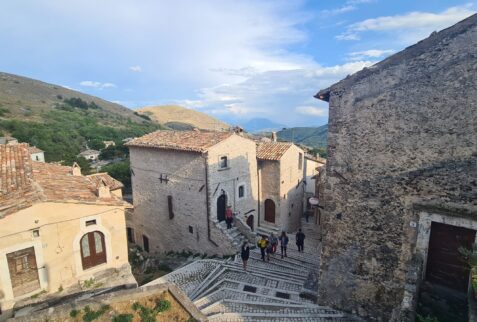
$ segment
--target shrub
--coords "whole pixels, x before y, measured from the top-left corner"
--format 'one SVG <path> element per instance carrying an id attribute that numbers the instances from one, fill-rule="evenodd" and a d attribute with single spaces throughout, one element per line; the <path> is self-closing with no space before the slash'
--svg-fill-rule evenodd
<path id="1" fill-rule="evenodd" d="M 121 314 L 116 316 L 115 315 L 112 319 L 112 322 L 132 322 L 134 317 L 132 314 Z"/>
<path id="2" fill-rule="evenodd" d="M 163 312 L 169 310 L 171 308 L 171 304 L 170 301 L 161 299 L 162 300 L 160 300 L 156 302 L 155 311 L 159 312 Z"/>

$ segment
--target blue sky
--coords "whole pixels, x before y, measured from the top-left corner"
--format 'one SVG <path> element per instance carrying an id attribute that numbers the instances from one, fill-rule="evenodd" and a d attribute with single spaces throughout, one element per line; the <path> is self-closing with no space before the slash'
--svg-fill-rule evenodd
<path id="1" fill-rule="evenodd" d="M 85 0 L 81 1 L 49 0 L 16 0 L 0 2 L 0 71 L 22 75 L 71 88 L 134 108 L 150 105 L 167 104 L 179 104 L 205 112 L 231 123 L 241 123 L 252 118 L 263 117 L 287 126 L 315 126 L 327 123 L 327 104 L 312 98 L 317 91 L 420 40 L 469 16 L 477 11 L 477 4 L 468 1 L 355 0 L 330 1 L 254 0 L 176 0 L 172 1 L 146 0 Z"/>

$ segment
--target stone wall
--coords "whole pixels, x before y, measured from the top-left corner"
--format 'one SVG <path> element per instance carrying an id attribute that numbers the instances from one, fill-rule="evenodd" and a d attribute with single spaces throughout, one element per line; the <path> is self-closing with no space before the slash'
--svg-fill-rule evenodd
<path id="1" fill-rule="evenodd" d="M 477 180 L 477 90 L 477 38 L 476 15 L 465 22 L 436 34 L 412 47 L 331 87 L 328 92 L 330 98 L 327 171 L 327 180 L 319 199 L 325 207 L 320 282 L 320 301 L 324 303 L 382 321 L 404 321 L 401 311 L 402 307 L 409 304 L 409 294 L 416 294 L 405 289 L 407 275 L 416 269 L 417 256 L 416 249 L 419 215 L 415 208 L 420 204 L 431 204 L 433 209 L 447 215 L 476 220 Z"/>
<path id="2" fill-rule="evenodd" d="M 136 241 L 138 245 L 143 246 L 143 235 L 148 238 L 150 253 L 159 253 L 169 251 L 181 252 L 188 251 L 195 253 L 220 254 L 229 254 L 234 252 L 226 237 L 219 233 L 214 225 L 210 223 L 211 234 L 217 246 L 208 239 L 205 175 L 205 158 L 199 153 L 186 152 L 134 147 L 130 147 L 131 168 L 134 174 L 132 178 L 133 196 L 135 208 L 133 218 Z M 172 196 L 172 207 L 173 217 L 170 219 L 168 200 L 168 196 Z M 219 243 L 223 247 L 218 247 Z M 163 178 L 161 183 L 161 174 Z"/>
<path id="3" fill-rule="evenodd" d="M 303 202 L 305 186 L 303 182 L 304 166 L 304 151 L 294 145 L 292 145 L 282 157 L 280 161 L 280 176 L 281 180 L 280 185 L 280 196 L 285 196 L 281 201 L 280 206 L 282 229 L 288 232 L 295 232 L 300 225 L 303 212 Z M 301 166 L 299 166 L 299 156 L 300 152 L 302 156 L 301 161 Z"/>
<path id="4" fill-rule="evenodd" d="M 259 177 L 260 183 L 260 224 L 268 225 L 272 225 L 274 224 L 265 221 L 265 200 L 268 199 L 272 200 L 275 204 L 275 225 L 281 228 L 280 207 L 281 198 L 280 191 L 280 161 L 263 160 L 259 160 L 259 169 L 260 173 Z"/>

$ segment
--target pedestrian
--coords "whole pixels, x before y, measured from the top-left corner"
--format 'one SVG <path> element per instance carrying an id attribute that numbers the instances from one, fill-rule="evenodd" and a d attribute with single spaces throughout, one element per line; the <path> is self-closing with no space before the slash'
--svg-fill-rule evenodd
<path id="1" fill-rule="evenodd" d="M 281 258 L 285 257 L 283 256 L 287 257 L 287 247 L 289 240 L 288 236 L 287 236 L 286 232 L 282 231 L 281 235 L 279 238 L 281 249 Z"/>
<path id="2" fill-rule="evenodd" d="M 257 246 L 258 246 L 261 252 L 261 258 L 264 262 L 265 260 L 265 251 L 267 247 L 268 242 L 265 238 L 265 236 L 261 236 L 261 239 L 257 242 Z"/>
<path id="3" fill-rule="evenodd" d="M 230 229 L 232 227 L 233 217 L 233 213 L 231 207 L 232 206 L 227 206 L 227 208 L 225 214 L 225 220 L 227 225 L 227 229 Z"/>
<path id="4" fill-rule="evenodd" d="M 272 233 L 274 232 L 272 232 L 269 237 L 269 240 L 271 244 L 272 250 L 272 254 L 275 254 L 276 252 L 277 247 L 278 243 L 278 238 Z"/>
<path id="5" fill-rule="evenodd" d="M 304 244 L 305 234 L 301 231 L 303 230 L 299 229 L 297 234 L 296 235 L 296 245 L 298 246 L 298 250 L 299 252 L 303 252 L 304 250 Z"/>
<path id="6" fill-rule="evenodd" d="M 308 210 L 306 211 L 305 212 L 305 217 L 307 224 L 309 221 L 310 211 Z"/>
<path id="7" fill-rule="evenodd" d="M 247 241 L 244 241 L 244 242 L 241 248 L 241 258 L 243 263 L 243 267 L 246 272 L 247 270 L 247 264 L 249 257 L 250 252 L 250 248 Z"/>
<path id="8" fill-rule="evenodd" d="M 266 246 L 267 261 L 270 261 L 270 254 L 274 253 L 273 252 L 273 248 L 272 244 L 268 239 L 267 248 Z"/>

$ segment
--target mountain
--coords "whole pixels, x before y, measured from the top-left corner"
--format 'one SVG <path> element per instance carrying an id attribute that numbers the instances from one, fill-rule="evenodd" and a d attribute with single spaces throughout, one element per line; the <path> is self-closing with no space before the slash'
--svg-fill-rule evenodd
<path id="1" fill-rule="evenodd" d="M 322 148 L 326 147 L 327 143 L 328 124 L 318 127 L 297 127 L 284 129 L 278 132 L 277 133 L 278 138 L 282 140 L 289 141 L 293 141 L 294 143 L 298 143 L 306 145 L 311 147 L 318 148 Z"/>
<path id="2" fill-rule="evenodd" d="M 254 118 L 242 124 L 243 128 L 247 131 L 252 133 L 265 132 L 277 131 L 285 127 L 284 125 L 277 123 L 276 123 L 265 118 Z"/>
<path id="3" fill-rule="evenodd" d="M 59 86 L 28 78 L 0 72 L 0 136 L 7 135 L 15 137 L 21 141 L 29 143 L 45 151 L 45 157 L 47 161 L 58 161 L 62 160 L 70 162 L 75 161 L 78 153 L 87 147 L 95 149 L 105 148 L 102 141 L 112 140 L 120 145 L 124 138 L 139 136 L 164 127 L 150 120 L 147 116 L 141 115 L 123 106 L 92 96 Z"/>
<path id="4" fill-rule="evenodd" d="M 174 129 L 181 130 L 196 128 L 207 130 L 226 130 L 230 128 L 230 126 L 223 122 L 202 112 L 175 105 L 164 105 L 160 106 L 156 106 L 144 107 L 137 110 L 140 114 L 148 116 L 153 120 L 159 123 Z"/>
<path id="5" fill-rule="evenodd" d="M 16 75 L 0 72 L 0 109 L 5 110 L 2 114 L 8 113 L 8 119 L 16 119 L 37 121 L 41 121 L 45 120 L 45 113 L 55 110 L 55 106 L 63 103 L 66 99 L 78 98 L 88 103 L 92 102 L 101 107 L 102 113 L 111 115 L 101 120 L 102 124 L 116 125 L 115 117 L 129 118 L 133 122 L 142 124 L 144 119 L 135 114 L 134 111 L 121 105 L 104 100 L 100 98 L 89 95 L 57 85 L 51 84 L 36 80 Z"/>

